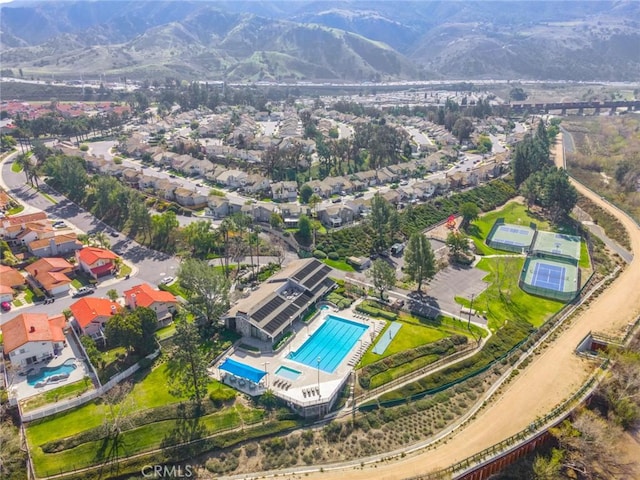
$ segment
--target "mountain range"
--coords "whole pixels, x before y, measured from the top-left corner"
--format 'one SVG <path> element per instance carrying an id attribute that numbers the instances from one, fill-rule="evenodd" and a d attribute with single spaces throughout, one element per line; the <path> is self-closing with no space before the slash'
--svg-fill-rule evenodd
<path id="1" fill-rule="evenodd" d="M 0 60 L 3 69 L 21 69 L 28 75 L 76 78 L 81 74 L 94 77 L 100 74 L 152 79 L 177 78 L 242 81 L 379 81 L 431 79 L 509 79 L 630 81 L 640 79 L 640 3 L 632 0 L 610 1 L 388 1 L 154 1 L 150 0 L 42 1 L 21 0 L 0 5 Z"/>

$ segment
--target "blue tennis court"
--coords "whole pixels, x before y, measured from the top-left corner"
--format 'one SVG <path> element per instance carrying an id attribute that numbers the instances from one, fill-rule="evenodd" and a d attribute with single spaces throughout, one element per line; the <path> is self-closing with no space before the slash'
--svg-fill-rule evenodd
<path id="1" fill-rule="evenodd" d="M 542 263 L 536 263 L 534 269 L 533 276 L 531 282 L 533 286 L 562 292 L 566 274 L 566 268 L 561 266 Z"/>
<path id="2" fill-rule="evenodd" d="M 329 314 L 325 321 L 301 347 L 295 352 L 290 353 L 287 358 L 313 368 L 318 368 L 332 374 L 369 326 L 338 317 Z"/>

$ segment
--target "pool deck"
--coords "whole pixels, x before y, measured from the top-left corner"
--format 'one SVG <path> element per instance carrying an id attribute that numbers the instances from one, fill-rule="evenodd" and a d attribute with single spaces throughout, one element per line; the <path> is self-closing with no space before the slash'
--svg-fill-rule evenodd
<path id="1" fill-rule="evenodd" d="M 377 336 L 386 323 L 356 314 L 350 310 L 339 311 L 331 310 L 323 310 L 306 324 L 298 322 L 294 325 L 294 334 L 286 345 L 276 352 L 270 352 L 271 346 L 253 339 L 243 338 L 243 343 L 253 345 L 261 349 L 260 353 L 235 349 L 228 357 L 268 373 L 258 386 L 253 386 L 250 390 L 248 382 L 241 386 L 239 379 L 233 379 L 217 368 L 224 360 L 224 358 L 209 370 L 214 377 L 249 395 L 258 395 L 270 388 L 281 399 L 294 402 L 299 405 L 307 405 L 319 403 L 333 396 L 335 392 L 343 383 L 346 376 L 350 375 L 358 361 Z M 290 352 L 296 352 L 324 322 L 327 315 L 331 315 L 368 326 L 362 336 L 348 352 L 332 374 L 317 368 L 310 367 L 287 358 Z M 281 365 L 301 372 L 297 379 L 293 380 L 274 374 Z"/>
<path id="2" fill-rule="evenodd" d="M 85 362 L 81 361 L 82 353 L 76 350 L 75 342 L 67 340 L 67 345 L 66 345 L 59 355 L 46 362 L 39 362 L 18 370 L 11 368 L 8 372 L 9 388 L 13 395 L 19 401 L 37 395 L 80 380 L 89 375 Z M 28 384 L 27 375 L 19 375 L 32 368 L 36 371 L 45 367 L 56 367 L 62 364 L 71 358 L 76 359 L 75 363 L 76 367 L 64 381 L 48 384 L 42 387 L 36 387 Z"/>

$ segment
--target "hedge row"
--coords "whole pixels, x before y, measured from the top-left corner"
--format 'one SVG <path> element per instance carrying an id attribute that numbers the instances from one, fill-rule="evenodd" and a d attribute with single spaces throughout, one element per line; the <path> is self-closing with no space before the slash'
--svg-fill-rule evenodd
<path id="1" fill-rule="evenodd" d="M 454 194 L 449 197 L 438 197 L 425 203 L 405 210 L 401 215 L 401 227 L 404 234 L 408 236 L 415 231 L 419 231 L 446 219 L 451 215 L 459 213 L 461 205 L 468 202 L 474 203 L 483 211 L 489 211 L 505 203 L 517 194 L 515 187 L 510 183 L 500 179 L 468 191 Z"/>
<path id="2" fill-rule="evenodd" d="M 403 399 L 442 387 L 481 370 L 485 368 L 495 360 L 501 357 L 529 336 L 534 329 L 532 325 L 523 320 L 511 320 L 495 333 L 487 342 L 482 350 L 474 355 L 434 374 L 406 385 L 398 389 L 383 395 L 379 399 L 381 403 Z"/>
<path id="3" fill-rule="evenodd" d="M 366 389 L 370 388 L 371 378 L 378 374 L 393 368 L 395 368 L 421 357 L 432 355 L 443 356 L 453 353 L 457 346 L 465 344 L 469 341 L 464 335 L 453 335 L 453 336 L 431 343 L 423 345 L 391 355 L 368 365 L 362 368 L 359 374 L 359 382 L 362 388 Z"/>
<path id="4" fill-rule="evenodd" d="M 378 317 L 392 321 L 397 320 L 398 314 L 390 312 L 385 311 L 371 306 L 363 302 L 356 307 L 357 311 L 376 317 Z"/>

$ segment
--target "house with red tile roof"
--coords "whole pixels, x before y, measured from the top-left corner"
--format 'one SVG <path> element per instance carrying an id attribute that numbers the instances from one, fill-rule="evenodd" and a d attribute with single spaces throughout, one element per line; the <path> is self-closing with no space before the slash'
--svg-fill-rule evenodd
<path id="1" fill-rule="evenodd" d="M 153 289 L 150 285 L 145 283 L 135 286 L 124 292 L 125 300 L 126 305 L 130 308 L 143 307 L 149 308 L 155 312 L 157 317 L 159 327 L 165 326 L 171 322 L 177 305 L 177 299 L 172 293 L 160 290 Z"/>
<path id="2" fill-rule="evenodd" d="M 101 248 L 88 246 L 76 251 L 75 255 L 80 269 L 96 279 L 115 273 L 116 267 L 116 261 L 119 257 L 109 250 Z"/>
<path id="3" fill-rule="evenodd" d="M 72 304 L 70 308 L 73 318 L 71 322 L 78 333 L 90 336 L 95 339 L 104 339 L 104 328 L 109 318 L 122 310 L 122 306 L 117 303 L 105 298 L 85 297 Z"/>
<path id="4" fill-rule="evenodd" d="M 8 356 L 12 364 L 17 367 L 26 366 L 52 357 L 65 347 L 66 343 L 64 330 L 66 323 L 64 315 L 59 315 L 51 317 L 44 313 L 24 313 L 2 324 L 4 354 Z"/>
<path id="5" fill-rule="evenodd" d="M 3 265 L 0 265 L 0 302 L 11 302 L 16 292 L 16 289 L 25 285 L 26 281 L 25 277 L 15 269 L 11 267 Z"/>
<path id="6" fill-rule="evenodd" d="M 65 295 L 68 293 L 72 280 L 68 277 L 74 273 L 74 266 L 62 258 L 53 257 L 49 258 L 42 258 L 24 268 L 29 275 L 28 279 L 30 283 L 46 291 L 50 296 Z"/>
<path id="7" fill-rule="evenodd" d="M 0 235 L 5 236 L 7 227 L 16 226 L 20 226 L 23 228 L 27 223 L 34 222 L 42 221 L 47 219 L 47 215 L 44 211 L 30 214 L 8 216 L 0 220 Z"/>

